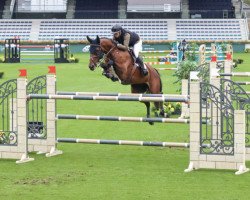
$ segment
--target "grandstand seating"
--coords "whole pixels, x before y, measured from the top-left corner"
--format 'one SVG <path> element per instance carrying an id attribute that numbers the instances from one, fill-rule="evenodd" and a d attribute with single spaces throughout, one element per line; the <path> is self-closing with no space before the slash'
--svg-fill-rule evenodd
<path id="1" fill-rule="evenodd" d="M 246 24 L 241 24 L 243 23 L 238 20 L 231 19 L 225 20 L 219 19 L 216 19 L 212 20 L 177 20 L 176 23 L 176 29 L 177 39 L 180 39 L 185 38 L 189 40 L 242 40 L 247 39 L 248 34 L 244 31 L 242 30 L 246 29 Z"/>
<path id="2" fill-rule="evenodd" d="M 168 40 L 167 27 L 167 20 L 53 20 L 51 21 L 42 21 L 40 27 L 39 40 L 52 40 L 57 37 L 64 37 L 68 38 L 72 40 L 85 40 L 87 35 L 94 37 L 97 35 L 104 37 L 111 37 L 111 28 L 114 24 L 119 23 L 124 27 L 137 32 L 145 40 Z"/>
<path id="3" fill-rule="evenodd" d="M 125 28 L 138 33 L 142 39 L 151 41 L 158 40 L 180 40 L 184 39 L 191 40 L 248 40 L 248 25 L 246 19 L 137 19 L 139 20 L 131 19 L 55 19 L 47 20 L 45 19 L 31 20 L 0 20 L 0 40 L 2 40 L 19 36 L 21 40 L 50 40 L 52 41 L 56 38 L 67 38 L 71 40 L 86 40 L 86 36 L 94 37 L 98 35 L 102 37 L 111 37 L 111 27 L 115 24 L 120 24 Z"/>
<path id="4" fill-rule="evenodd" d="M 76 1 L 75 12 L 75 18 L 80 19 L 112 19 L 118 18 L 118 1 L 116 0 L 102 1 L 104 0 L 94 0 L 96 1 L 91 0 L 87 0 L 81 1 L 83 0 L 78 0 Z"/>
<path id="5" fill-rule="evenodd" d="M 38 40 L 52 40 L 56 37 L 65 37 L 71 40 L 85 40 L 86 35 L 94 37 L 97 35 L 104 37 L 111 37 L 110 28 L 117 23 L 121 24 L 123 27 L 136 32 L 140 35 L 143 40 L 177 40 L 185 38 L 192 40 L 244 40 L 248 38 L 248 34 L 245 26 L 248 26 L 243 19 L 239 20 L 235 19 L 225 20 L 221 19 L 211 20 L 207 19 L 193 20 L 172 19 L 166 20 L 130 20 L 125 20 L 65 20 L 43 21 L 41 23 L 39 36 Z"/>
<path id="6" fill-rule="evenodd" d="M 19 37 L 23 40 L 29 40 L 30 38 L 31 29 L 32 25 L 32 21 L 30 20 L 0 20 L 0 39 L 3 40 L 10 38 Z"/>

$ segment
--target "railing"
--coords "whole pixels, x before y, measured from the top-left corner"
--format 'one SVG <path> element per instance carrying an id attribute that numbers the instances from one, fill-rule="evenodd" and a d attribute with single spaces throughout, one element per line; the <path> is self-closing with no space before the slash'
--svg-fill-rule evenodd
<path id="1" fill-rule="evenodd" d="M 127 12 L 179 12 L 181 11 L 181 7 L 180 4 L 164 4 L 158 5 L 154 4 L 150 4 L 148 5 L 128 5 L 127 10 Z"/>
<path id="2" fill-rule="evenodd" d="M 59 13 L 64 12 L 68 11 L 67 10 L 67 6 L 63 4 L 55 5 L 33 5 L 29 4 L 31 5 L 25 5 L 27 6 L 21 5 L 17 5 L 17 8 L 16 12 L 35 12 L 33 13 L 38 12 L 50 13 L 52 12 L 56 13 L 61 12 Z"/>

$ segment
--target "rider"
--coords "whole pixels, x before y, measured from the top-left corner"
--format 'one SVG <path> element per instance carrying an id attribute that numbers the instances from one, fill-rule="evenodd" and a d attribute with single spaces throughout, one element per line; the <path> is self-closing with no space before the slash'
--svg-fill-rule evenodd
<path id="1" fill-rule="evenodd" d="M 139 52 L 141 51 L 142 47 L 142 42 L 138 34 L 134 32 L 129 31 L 122 28 L 122 26 L 118 25 L 114 25 L 111 30 L 113 34 L 113 40 L 117 42 L 118 42 L 117 47 L 118 49 L 125 50 L 129 50 L 129 48 L 132 48 L 134 55 L 136 59 L 135 61 L 140 69 L 142 74 L 145 76 L 148 74 L 148 70 L 147 69 L 144 65 L 142 60 L 139 56 Z"/>

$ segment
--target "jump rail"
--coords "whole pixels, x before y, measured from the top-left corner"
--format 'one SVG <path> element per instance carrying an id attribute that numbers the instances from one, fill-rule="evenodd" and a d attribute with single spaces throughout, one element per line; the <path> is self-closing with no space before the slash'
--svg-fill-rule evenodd
<path id="1" fill-rule="evenodd" d="M 66 119 L 85 120 L 91 120 L 110 121 L 118 121 L 137 122 L 149 122 L 168 123 L 190 123 L 190 120 L 188 119 L 170 118 L 156 118 L 138 117 L 132 117 L 114 116 L 102 116 L 84 115 L 65 114 L 57 114 L 56 118 L 59 119 Z M 203 119 L 202 124 L 206 124 L 211 122 L 205 120 L 204 120 Z"/>
<path id="2" fill-rule="evenodd" d="M 144 56 L 144 58 L 150 59 L 161 58 L 177 58 L 177 56 Z"/>
<path id="3" fill-rule="evenodd" d="M 20 48 L 54 48 L 54 46 L 52 45 L 21 45 Z"/>
<path id="4" fill-rule="evenodd" d="M 147 64 L 154 65 L 168 65 L 172 63 L 170 62 L 146 62 Z"/>
<path id="5" fill-rule="evenodd" d="M 157 51 L 141 51 L 141 53 L 169 53 L 173 51 L 171 50 L 161 50 Z"/>
<path id="6" fill-rule="evenodd" d="M 241 81 L 238 82 L 236 81 L 237 84 L 242 85 L 250 85 L 250 82 L 239 82 Z"/>
<path id="7" fill-rule="evenodd" d="M 20 55 L 25 56 L 54 56 L 54 54 L 44 54 L 38 53 L 40 54 L 33 54 L 35 53 L 31 54 L 25 54 L 23 53 Z"/>
<path id="8" fill-rule="evenodd" d="M 142 97 L 161 97 L 166 95 L 160 94 L 146 94 L 130 93 L 113 93 L 97 92 L 75 92 L 63 91 L 59 91 L 55 94 L 60 95 L 84 95 L 101 96 L 125 96 Z M 167 96 L 181 96 L 185 97 L 187 95 L 171 95 L 173 94 Z"/>
<path id="9" fill-rule="evenodd" d="M 86 120 L 95 120 L 114 121 L 121 121 L 140 122 L 150 122 L 169 123 L 189 123 L 189 120 L 187 119 L 182 119 L 164 118 L 155 118 L 137 117 L 124 117 L 118 116 L 120 117 L 112 116 L 101 116 L 83 115 L 64 114 L 57 114 L 56 118 L 59 119 L 67 119 Z"/>
<path id="10" fill-rule="evenodd" d="M 57 138 L 57 142 L 60 143 L 77 143 L 96 144 L 103 144 L 120 145 L 124 145 L 143 146 L 154 146 L 167 147 L 171 147 L 188 148 L 190 147 L 190 143 L 184 143 L 170 142 L 166 142 L 148 141 L 140 141 L 122 140 L 108 140 L 90 139 L 86 139 L 68 138 Z M 208 144 L 203 144 L 202 147 L 205 148 L 210 147 L 210 145 Z"/>
<path id="11" fill-rule="evenodd" d="M 230 76 L 245 77 L 250 77 L 250 72 L 234 72 L 232 73 L 219 73 L 220 76 Z"/>
<path id="12" fill-rule="evenodd" d="M 172 70 L 176 71 L 178 69 L 176 68 L 155 68 L 158 70 Z"/>
<path id="13" fill-rule="evenodd" d="M 122 95 L 118 96 L 103 96 L 83 95 L 79 95 L 79 92 L 78 95 L 58 95 L 38 94 L 31 94 L 27 95 L 27 99 L 55 99 L 74 100 L 93 100 L 112 101 L 131 101 L 150 102 L 184 102 L 188 103 L 190 101 L 189 100 L 188 96 L 182 95 L 162 95 L 156 96 L 152 95 L 146 96 L 141 95 L 139 96 Z"/>

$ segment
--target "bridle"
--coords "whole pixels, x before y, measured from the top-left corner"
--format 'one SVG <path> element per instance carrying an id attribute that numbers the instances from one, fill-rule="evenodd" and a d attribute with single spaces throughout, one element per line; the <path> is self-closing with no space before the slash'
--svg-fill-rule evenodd
<path id="1" fill-rule="evenodd" d="M 90 44 L 90 46 L 93 46 L 100 47 L 100 50 L 97 50 L 96 49 L 95 54 L 91 54 L 90 58 L 91 62 L 92 62 L 97 66 L 95 67 L 103 66 L 101 65 L 105 64 L 105 62 L 108 58 L 109 61 L 111 59 L 108 57 L 112 51 L 113 51 L 116 46 L 114 46 L 106 53 L 104 53 L 101 49 L 101 45 L 97 44 Z M 98 58 L 98 62 L 96 64 L 94 61 L 95 58 Z"/>
<path id="2" fill-rule="evenodd" d="M 93 64 L 94 62 L 96 66 L 99 66 L 100 60 L 102 60 L 104 56 L 104 53 L 100 50 L 95 50 L 95 52 L 90 54 L 90 60 Z M 101 46 L 97 44 L 90 44 L 90 46 L 93 46 L 100 47 L 101 50 Z M 95 59 L 98 58 L 98 63 L 95 63 L 94 60 Z"/>

